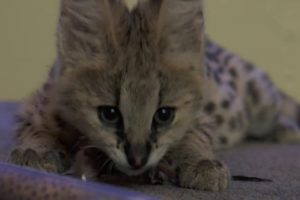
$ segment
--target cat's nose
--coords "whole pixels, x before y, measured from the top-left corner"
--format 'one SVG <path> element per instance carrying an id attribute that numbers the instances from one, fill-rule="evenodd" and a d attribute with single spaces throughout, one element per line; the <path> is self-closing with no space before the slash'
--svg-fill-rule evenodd
<path id="1" fill-rule="evenodd" d="M 125 146 L 125 151 L 129 165 L 134 169 L 139 169 L 141 168 L 147 163 L 150 152 L 150 144 L 133 144 L 127 143 Z"/>
<path id="2" fill-rule="evenodd" d="M 137 169 L 142 168 L 142 167 L 145 163 L 145 159 L 139 156 L 128 156 L 128 161 L 130 165 L 133 169 Z"/>

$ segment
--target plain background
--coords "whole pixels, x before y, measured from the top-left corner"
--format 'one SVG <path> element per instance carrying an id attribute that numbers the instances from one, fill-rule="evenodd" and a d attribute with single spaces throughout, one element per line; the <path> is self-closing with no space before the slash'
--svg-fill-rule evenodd
<path id="1" fill-rule="evenodd" d="M 233 51 L 252 61 L 266 70 L 280 87 L 296 98 L 300 99 L 300 93 L 299 89 L 300 83 L 300 0 L 206 0 L 207 31 L 212 38 Z M 59 6 L 59 0 L 49 0 L 45 1 L 37 0 L 0 0 L 0 100 L 18 100 L 27 96 L 39 86 L 45 78 L 48 70 L 52 63 L 55 56 L 55 32 Z"/>

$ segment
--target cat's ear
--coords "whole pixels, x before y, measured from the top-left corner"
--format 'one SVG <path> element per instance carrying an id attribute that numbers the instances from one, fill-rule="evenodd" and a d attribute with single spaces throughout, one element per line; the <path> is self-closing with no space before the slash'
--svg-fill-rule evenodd
<path id="1" fill-rule="evenodd" d="M 203 63 L 204 51 L 204 27 L 203 4 L 202 0 L 154 0 L 150 1 L 154 10 L 156 10 L 158 16 L 157 23 L 157 39 L 158 45 L 162 55 L 163 55 L 169 60 L 173 60 L 179 64 L 182 62 L 193 62 L 186 65 L 197 67 Z M 204 67 L 200 66 L 202 68 Z"/>
<path id="2" fill-rule="evenodd" d="M 126 10 L 122 0 L 61 0 L 61 13 L 59 21 L 57 34 L 58 38 L 57 44 L 59 57 L 64 66 L 73 67 L 86 63 L 87 60 L 91 61 L 95 58 L 97 62 L 102 59 L 108 59 L 107 57 L 114 52 L 118 50 L 121 43 L 121 30 L 124 25 L 122 22 L 122 18 L 124 17 Z"/>

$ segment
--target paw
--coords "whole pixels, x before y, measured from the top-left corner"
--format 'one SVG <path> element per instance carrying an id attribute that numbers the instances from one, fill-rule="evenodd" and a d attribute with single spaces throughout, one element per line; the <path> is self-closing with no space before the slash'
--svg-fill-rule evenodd
<path id="1" fill-rule="evenodd" d="M 228 188 L 230 184 L 231 177 L 228 168 L 221 162 L 217 160 L 202 160 L 197 163 L 197 164 L 192 166 L 188 166 L 184 169 L 180 169 L 179 174 L 178 180 L 181 187 L 210 191 L 222 191 Z"/>
<path id="2" fill-rule="evenodd" d="M 11 153 L 10 155 L 9 162 L 18 165 L 33 168 L 44 171 L 48 172 L 61 173 L 65 171 L 67 167 L 66 157 L 64 153 L 57 151 L 52 150 L 41 153 L 31 149 L 22 150 L 18 149 L 14 149 Z"/>

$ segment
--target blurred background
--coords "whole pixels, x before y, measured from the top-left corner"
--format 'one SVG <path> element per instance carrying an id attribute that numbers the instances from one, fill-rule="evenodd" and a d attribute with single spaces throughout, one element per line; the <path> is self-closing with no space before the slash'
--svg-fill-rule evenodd
<path id="1" fill-rule="evenodd" d="M 288 93 L 300 100 L 300 0 L 206 0 L 207 31 L 211 37 L 222 45 L 248 59 L 266 70 L 280 87 Z M 38 0 L 28 0 L 24 1 L 16 0 L 0 0 L 0 100 L 18 100 L 24 98 L 37 88 L 45 78 L 48 70 L 52 63 L 55 57 L 55 32 L 59 6 L 59 0 L 44 1 Z"/>

